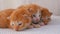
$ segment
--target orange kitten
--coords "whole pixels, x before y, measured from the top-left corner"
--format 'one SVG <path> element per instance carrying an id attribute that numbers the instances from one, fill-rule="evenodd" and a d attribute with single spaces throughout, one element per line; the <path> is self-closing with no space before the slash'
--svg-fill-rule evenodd
<path id="1" fill-rule="evenodd" d="M 39 5 L 36 5 L 36 4 L 23 5 L 23 6 L 18 7 L 19 10 L 20 8 L 26 8 L 31 15 L 32 21 L 33 23 L 32 24 L 36 24 L 36 25 L 34 25 L 34 28 L 35 26 L 40 27 L 39 22 L 41 17 L 41 9 L 43 9 Z M 37 25 L 38 24 L 38 25 Z"/>
<path id="2" fill-rule="evenodd" d="M 19 8 L 21 9 L 17 9 L 11 14 L 10 19 L 11 17 L 10 22 L 10 27 L 17 31 L 26 29 L 29 25 L 30 27 L 31 21 L 31 20 L 29 12 L 24 8 Z"/>
<path id="3" fill-rule="evenodd" d="M 2 10 L 0 13 L 0 28 L 7 28 L 9 26 L 9 22 L 10 22 L 8 18 L 6 17 L 9 17 L 14 10 L 15 9 L 4 9 L 6 10 Z"/>
<path id="4" fill-rule="evenodd" d="M 42 19 L 41 20 L 43 21 L 45 25 L 48 24 L 49 20 L 50 21 L 52 13 L 50 12 L 49 11 L 47 8 L 43 8 L 42 11 L 42 18 L 41 16 Z"/>

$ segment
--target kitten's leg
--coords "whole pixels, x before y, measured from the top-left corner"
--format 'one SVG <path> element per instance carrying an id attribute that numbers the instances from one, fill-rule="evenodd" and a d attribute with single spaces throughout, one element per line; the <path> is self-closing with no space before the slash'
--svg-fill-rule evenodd
<path id="1" fill-rule="evenodd" d="M 40 26 L 44 26 L 45 25 L 44 22 L 40 22 L 40 24 L 39 22 Z"/>
<path id="2" fill-rule="evenodd" d="M 33 27 L 36 28 L 40 28 L 40 25 L 38 24 L 33 24 Z"/>

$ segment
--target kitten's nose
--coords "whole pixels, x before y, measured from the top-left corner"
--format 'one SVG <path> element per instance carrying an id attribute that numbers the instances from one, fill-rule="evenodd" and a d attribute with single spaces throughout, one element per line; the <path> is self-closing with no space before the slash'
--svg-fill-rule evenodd
<path id="1" fill-rule="evenodd" d="M 39 21 L 38 17 L 36 20 L 37 21 Z"/>
<path id="2" fill-rule="evenodd" d="M 14 30 L 17 31 L 18 31 L 18 27 L 15 27 Z"/>

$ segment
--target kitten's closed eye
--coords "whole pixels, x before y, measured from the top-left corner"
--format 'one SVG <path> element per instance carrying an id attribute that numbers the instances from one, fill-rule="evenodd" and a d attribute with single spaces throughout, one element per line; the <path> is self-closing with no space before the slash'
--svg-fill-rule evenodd
<path id="1" fill-rule="evenodd" d="M 20 25 L 22 25 L 22 23 L 17 24 Z"/>
<path id="2" fill-rule="evenodd" d="M 36 17 L 34 14 L 33 17 Z"/>
<path id="3" fill-rule="evenodd" d="M 20 25 L 18 26 L 22 25 L 22 22 L 18 22 L 17 25 Z"/>

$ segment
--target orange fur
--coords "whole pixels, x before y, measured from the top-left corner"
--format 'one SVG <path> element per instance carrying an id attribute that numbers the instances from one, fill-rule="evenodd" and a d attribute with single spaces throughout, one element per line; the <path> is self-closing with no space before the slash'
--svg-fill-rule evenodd
<path id="1" fill-rule="evenodd" d="M 42 9 L 39 5 L 33 4 L 29 4 L 27 5 L 23 5 L 18 7 L 18 9 L 23 8 L 27 9 L 27 11 L 28 9 L 31 15 L 36 13 L 38 9 L 39 10 L 43 10 Z M 30 11 L 30 9 L 31 9 L 31 10 Z"/>
<path id="2" fill-rule="evenodd" d="M 29 9 L 29 11 L 31 15 L 35 14 L 36 14 L 38 9 L 40 10 L 42 15 L 41 14 L 42 18 L 46 18 L 46 16 L 49 17 L 51 17 L 52 13 L 50 13 L 48 9 L 37 5 L 35 4 L 28 4 L 30 5 L 25 5 L 18 7 L 18 9 L 21 8 L 26 8 L 28 11 Z M 44 23 L 44 24 L 48 24 L 48 22 L 52 19 L 50 18 L 46 19 L 43 19 Z M 33 16 L 31 16 L 31 17 L 32 17 Z"/>
<path id="3" fill-rule="evenodd" d="M 25 8 L 16 9 L 14 12 L 11 14 L 11 19 L 10 19 L 10 26 L 12 28 L 15 30 L 18 31 L 18 30 L 23 30 L 23 29 L 26 29 L 31 24 L 31 18 L 30 18 L 30 15 L 29 12 Z M 14 23 L 14 25 L 12 26 L 11 23 Z M 20 25 L 18 23 L 23 23 Z M 17 24 L 18 24 L 18 25 Z"/>
<path id="4" fill-rule="evenodd" d="M 11 16 L 9 15 L 16 9 L 4 9 L 6 10 L 2 10 L 0 13 L 4 14 L 4 16 L 9 17 L 7 16 Z"/>
<path id="5" fill-rule="evenodd" d="M 9 23 L 9 19 L 6 18 L 9 17 L 12 12 L 14 9 L 4 9 L 6 10 L 2 10 L 0 13 L 0 26 L 1 28 L 5 28 L 8 27 Z"/>
<path id="6" fill-rule="evenodd" d="M 27 5 L 23 5 L 19 7 L 18 8 L 18 9 L 23 8 L 27 9 L 30 14 L 31 14 L 31 18 L 33 19 L 33 15 L 37 13 L 39 9 L 40 14 L 41 13 L 41 9 L 42 9 L 39 5 L 33 4 L 29 4 Z M 39 23 L 38 25 L 35 25 L 38 27 L 39 27 Z M 39 19 L 40 19 L 40 18 L 39 17 Z M 34 27 L 35 27 L 35 26 L 34 26 Z"/>
<path id="7" fill-rule="evenodd" d="M 42 11 L 42 17 L 44 24 L 48 24 L 48 22 L 49 22 L 51 18 L 50 18 L 52 14 L 53 13 L 49 12 L 50 11 L 46 8 L 43 8 Z"/>
<path id="8" fill-rule="evenodd" d="M 0 26 L 1 28 L 6 28 L 7 27 L 13 28 L 14 30 L 23 30 L 23 29 L 29 28 L 30 26 L 37 28 L 41 26 L 39 25 L 40 22 L 39 21 L 41 20 L 38 21 L 39 22 L 38 24 L 31 23 L 33 21 L 33 15 L 35 15 L 39 11 L 39 13 L 41 14 L 41 17 L 39 16 L 40 18 L 38 18 L 43 20 L 44 24 L 48 24 L 49 21 L 50 21 L 51 18 L 50 17 L 51 17 L 52 13 L 49 12 L 49 10 L 47 8 L 44 8 L 35 4 L 23 5 L 23 6 L 18 7 L 18 9 L 6 9 L 6 10 L 2 10 L 2 12 L 0 12 Z M 49 17 L 48 19 L 47 17 Z M 9 16 L 9 19 L 8 19 Z M 32 24 L 32 25 L 29 25 Z M 47 19 L 46 19 L 47 18 Z"/>

